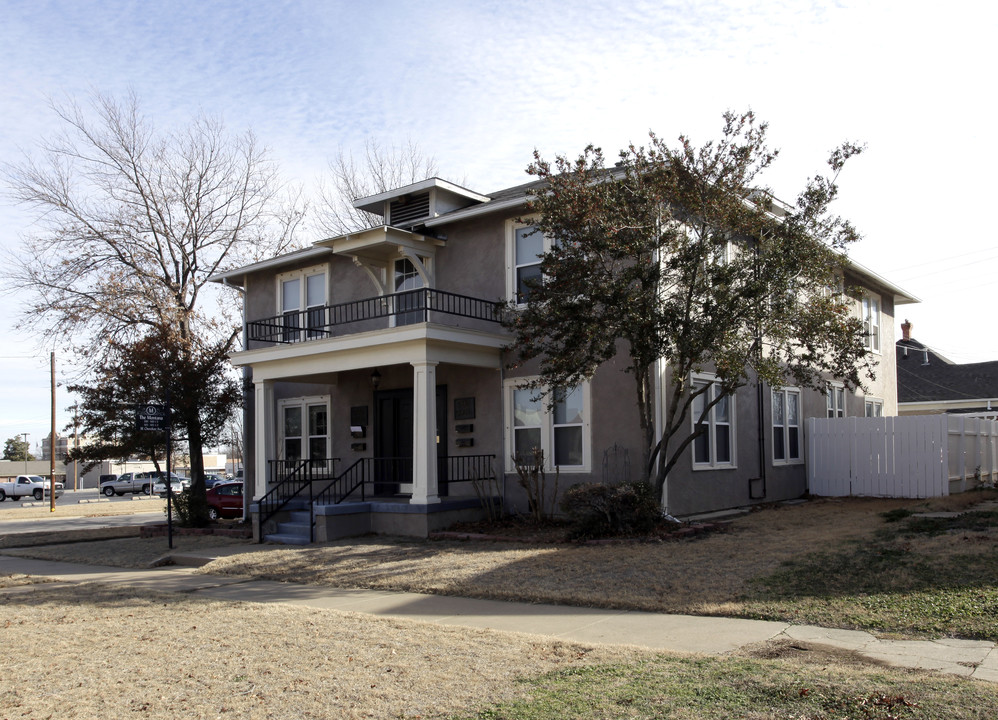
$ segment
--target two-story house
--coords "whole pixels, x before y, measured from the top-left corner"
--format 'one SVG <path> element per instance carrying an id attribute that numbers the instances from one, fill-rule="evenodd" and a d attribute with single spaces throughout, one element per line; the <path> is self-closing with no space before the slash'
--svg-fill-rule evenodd
<path id="1" fill-rule="evenodd" d="M 508 509 L 527 510 L 511 457 L 540 446 L 549 466 L 557 465 L 562 489 L 578 481 L 616 481 L 642 458 L 638 414 L 633 405 L 633 380 L 624 374 L 624 358 L 605 363 L 586 384 L 562 390 L 551 407 L 520 386 L 531 367 L 507 371 L 503 348 L 511 339 L 499 322 L 503 302 L 521 297 L 527 281 L 538 276 L 545 239 L 518 219 L 525 214 L 528 184 L 486 195 L 434 178 L 357 201 L 354 206 L 383 217 L 384 225 L 318 242 L 310 248 L 220 274 L 214 280 L 239 287 L 244 293 L 245 348 L 231 358 L 253 384 L 246 408 L 246 482 L 265 533 L 279 518 L 286 501 L 308 507 L 316 540 L 369 531 L 421 535 L 478 512 L 482 478 L 493 477 Z M 801 496 L 806 491 L 804 421 L 806 417 L 897 413 L 893 331 L 895 306 L 916 300 L 885 279 L 854 263 L 845 282 L 866 288 L 855 309 L 867 321 L 869 350 L 877 360 L 877 378 L 865 392 L 850 392 L 831 382 L 827 395 L 793 387 L 746 386 L 710 412 L 708 433 L 691 447 L 686 460 L 669 475 L 667 509 L 678 516 Z M 665 398 L 667 366 L 657 367 L 659 398 Z"/>

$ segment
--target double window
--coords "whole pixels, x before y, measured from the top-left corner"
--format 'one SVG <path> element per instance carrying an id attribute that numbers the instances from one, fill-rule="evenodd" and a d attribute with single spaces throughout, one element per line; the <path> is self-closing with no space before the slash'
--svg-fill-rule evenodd
<path id="1" fill-rule="evenodd" d="M 881 350 L 880 335 L 880 297 L 870 294 L 865 294 L 861 300 L 861 307 L 864 335 L 864 344 L 867 349 L 878 354 Z"/>
<path id="2" fill-rule="evenodd" d="M 700 375 L 693 378 L 692 391 L 699 394 L 694 398 L 691 408 L 691 420 L 695 431 L 703 431 L 693 440 L 693 469 L 735 466 L 734 399 L 731 395 L 723 395 L 719 385 L 713 376 Z"/>
<path id="3" fill-rule="evenodd" d="M 507 426 L 507 456 L 514 458 L 519 462 L 532 462 L 537 449 L 543 451 L 546 467 L 550 469 L 556 466 L 563 470 L 587 472 L 590 466 L 589 415 L 589 384 L 585 383 L 569 388 L 556 388 L 550 398 L 537 398 L 535 390 L 517 386 L 515 379 L 506 382 Z"/>
<path id="4" fill-rule="evenodd" d="M 297 342 L 307 339 L 314 339 L 323 336 L 327 281 L 325 267 L 317 267 L 278 275 L 278 296 L 279 310 L 282 317 L 281 332 L 283 342 Z"/>
<path id="5" fill-rule="evenodd" d="M 826 401 L 826 412 L 828 418 L 840 418 L 846 416 L 845 396 L 845 390 L 843 385 L 836 383 L 830 383 L 827 388 Z"/>
<path id="6" fill-rule="evenodd" d="M 865 417 L 883 417 L 883 400 L 880 399 L 867 397 L 864 404 L 865 408 Z"/>
<path id="7" fill-rule="evenodd" d="M 550 249 L 552 243 L 534 226 L 508 221 L 507 226 L 507 297 L 519 304 L 527 303 L 532 287 L 542 282 L 541 263 L 543 254 Z"/>
<path id="8" fill-rule="evenodd" d="M 328 421 L 329 415 L 329 398 L 324 396 L 320 397 L 290 399 L 281 401 L 280 406 L 283 459 L 289 461 L 309 460 L 320 465 L 325 463 L 330 454 L 329 449 L 330 442 Z"/>
<path id="9" fill-rule="evenodd" d="M 773 389 L 772 394 L 773 458 L 774 464 L 786 464 L 801 461 L 801 440 L 800 417 L 801 404 L 800 391 L 795 388 L 784 388 L 779 390 Z"/>

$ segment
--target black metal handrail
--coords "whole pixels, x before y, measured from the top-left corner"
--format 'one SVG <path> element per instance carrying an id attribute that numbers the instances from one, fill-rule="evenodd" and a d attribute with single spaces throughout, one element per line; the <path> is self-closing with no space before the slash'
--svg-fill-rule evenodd
<path id="1" fill-rule="evenodd" d="M 430 311 L 500 324 L 503 316 L 503 303 L 458 294 L 431 288 L 421 288 L 382 296 L 288 312 L 283 314 L 247 322 L 250 341 L 294 343 L 337 335 L 334 329 L 354 323 L 381 318 L 395 317 L 398 323 L 411 324 L 428 321 Z"/>
<path id="2" fill-rule="evenodd" d="M 293 499 L 300 496 L 308 498 L 311 525 L 314 529 L 314 502 L 313 483 L 328 480 L 334 473 L 335 464 L 339 458 L 313 458 L 309 459 L 275 460 L 269 461 L 269 479 L 274 486 L 258 500 L 259 514 L 260 539 L 262 543 L 264 524 L 271 519 Z M 314 533 L 310 531 L 311 539 L 314 540 Z M 303 493 L 307 490 L 307 496 Z"/>
<path id="3" fill-rule="evenodd" d="M 378 485 L 395 487 L 412 482 L 412 457 L 380 457 L 375 458 L 361 458 L 337 475 L 330 477 L 337 458 L 322 459 L 270 461 L 270 474 L 276 485 L 258 500 L 262 543 L 264 524 L 296 497 L 308 498 L 310 511 L 310 541 L 314 541 L 315 509 L 317 505 L 339 505 L 359 491 L 359 500 L 364 501 L 370 495 L 376 495 Z M 450 484 L 460 482 L 470 482 L 494 476 L 494 454 L 447 456 L 438 458 L 438 482 L 441 493 L 445 495 Z M 314 490 L 315 483 L 326 483 L 319 491 Z"/>

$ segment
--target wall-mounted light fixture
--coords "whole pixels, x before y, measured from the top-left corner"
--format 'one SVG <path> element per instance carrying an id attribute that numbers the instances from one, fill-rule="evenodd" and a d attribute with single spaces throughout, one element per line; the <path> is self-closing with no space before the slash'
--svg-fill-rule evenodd
<path id="1" fill-rule="evenodd" d="M 376 391 L 380 385 L 381 379 L 381 374 L 376 367 L 370 376 L 371 385 Z"/>

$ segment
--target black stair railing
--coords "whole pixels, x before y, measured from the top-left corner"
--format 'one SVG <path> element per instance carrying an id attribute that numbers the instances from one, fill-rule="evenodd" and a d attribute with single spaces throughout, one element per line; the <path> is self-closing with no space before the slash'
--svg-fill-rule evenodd
<path id="1" fill-rule="evenodd" d="M 269 479 L 273 487 L 258 500 L 260 524 L 260 542 L 263 542 L 263 529 L 266 523 L 274 517 L 294 499 L 300 497 L 307 500 L 310 513 L 310 537 L 314 541 L 314 502 L 313 483 L 327 481 L 334 472 L 334 467 L 339 458 L 311 458 L 307 459 L 275 460 L 269 461 Z"/>

